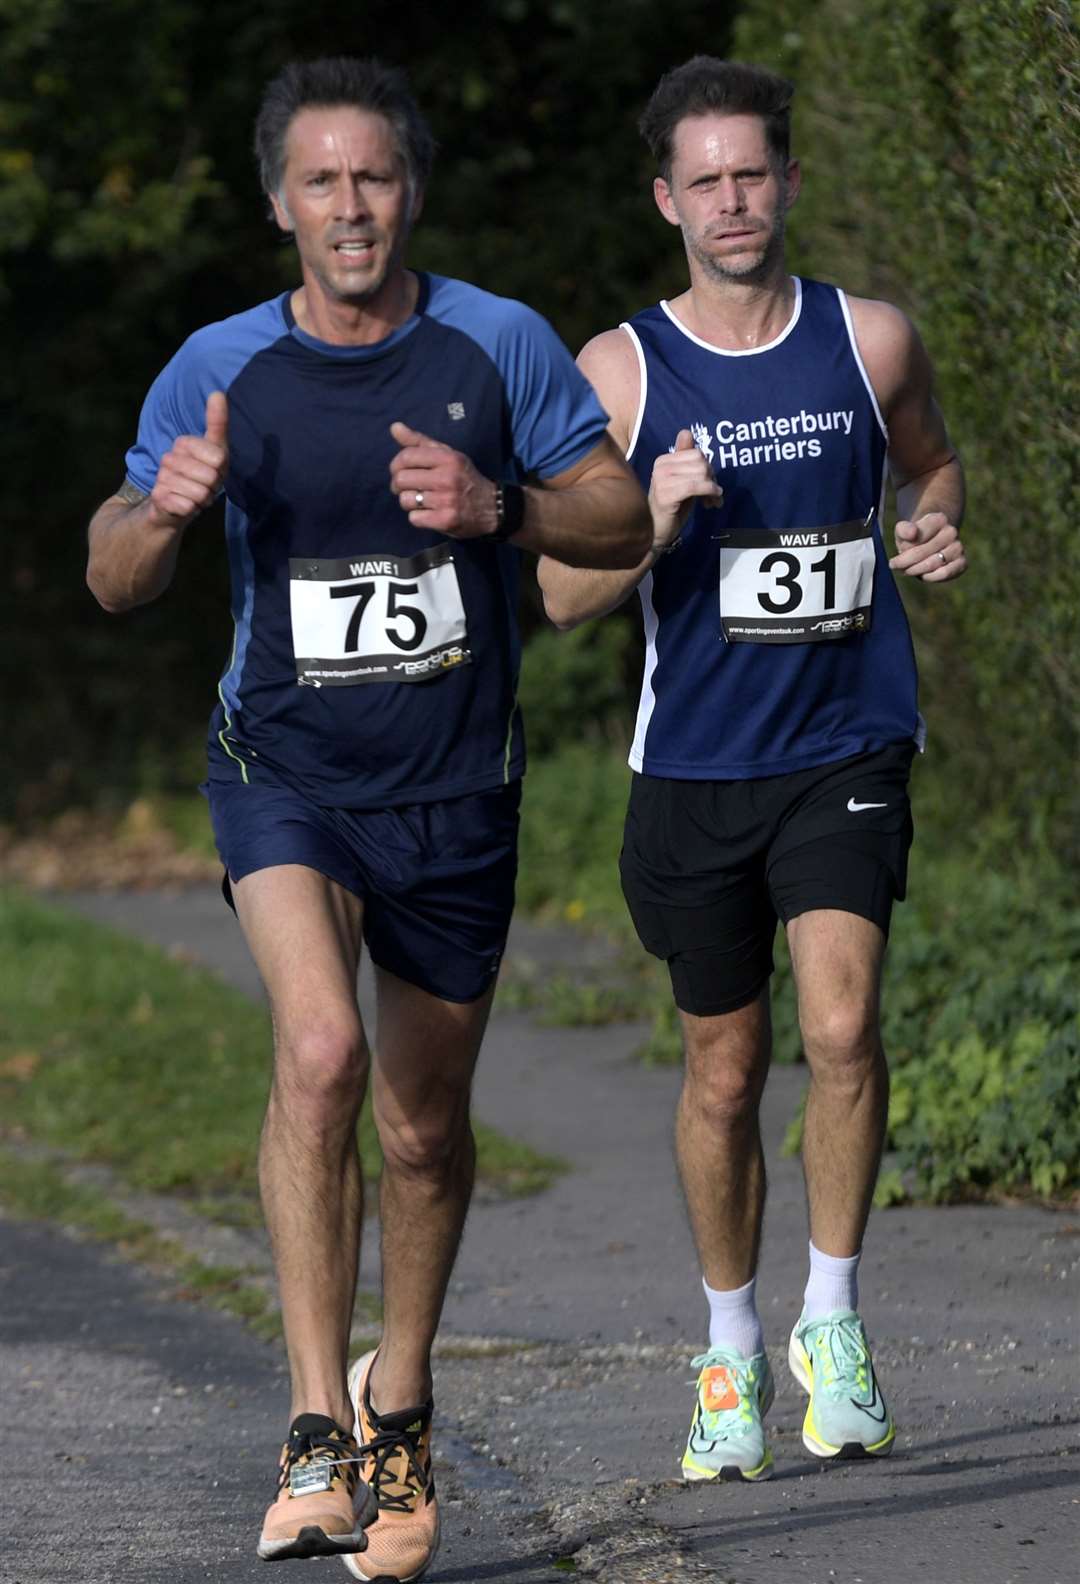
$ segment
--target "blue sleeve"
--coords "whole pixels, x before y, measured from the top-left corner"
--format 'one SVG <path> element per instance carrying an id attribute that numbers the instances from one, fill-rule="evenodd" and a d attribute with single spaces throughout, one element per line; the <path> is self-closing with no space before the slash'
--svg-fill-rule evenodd
<path id="1" fill-rule="evenodd" d="M 532 310 L 515 303 L 516 313 L 510 317 L 499 339 L 497 358 L 506 382 L 515 454 L 524 473 L 547 479 L 571 467 L 600 442 L 606 433 L 608 417 L 591 387 L 549 324 Z"/>
<path id="2" fill-rule="evenodd" d="M 287 292 L 278 297 L 228 319 L 208 325 L 192 334 L 156 378 L 146 397 L 140 417 L 136 441 L 126 456 L 127 477 L 143 494 L 152 491 L 163 456 L 181 435 L 204 435 L 207 397 L 216 389 L 228 393 L 238 373 L 261 351 L 288 332 L 282 311 Z"/>
<path id="3" fill-rule="evenodd" d="M 503 383 L 510 412 L 514 456 L 522 473 L 549 478 L 571 467 L 599 443 L 606 433 L 608 418 L 591 387 L 546 319 L 516 300 L 498 297 L 472 285 L 444 277 L 429 276 L 430 298 L 428 309 L 436 319 L 467 334 L 495 363 Z"/>
<path id="4" fill-rule="evenodd" d="M 149 494 L 155 483 L 162 458 L 182 434 L 204 434 L 206 398 L 214 387 L 210 373 L 199 354 L 200 335 L 196 334 L 185 343 L 155 379 L 146 396 L 140 416 L 136 441 L 126 455 L 127 478 L 144 494 Z"/>

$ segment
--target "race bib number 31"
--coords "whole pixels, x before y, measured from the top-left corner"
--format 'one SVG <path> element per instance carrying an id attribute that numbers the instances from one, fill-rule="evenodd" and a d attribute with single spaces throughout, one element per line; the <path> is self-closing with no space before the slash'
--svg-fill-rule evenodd
<path id="1" fill-rule="evenodd" d="M 374 683 L 423 681 L 470 662 L 465 613 L 450 545 L 443 545 L 407 559 L 378 554 L 346 559 L 316 560 L 290 559 L 290 610 L 298 683 L 315 686 L 343 686 Z"/>
<path id="2" fill-rule="evenodd" d="M 720 556 L 720 613 L 723 636 L 727 641 L 781 644 L 808 643 L 865 634 L 870 628 L 875 558 L 871 511 L 866 519 L 813 530 L 735 532 L 722 540 Z"/>

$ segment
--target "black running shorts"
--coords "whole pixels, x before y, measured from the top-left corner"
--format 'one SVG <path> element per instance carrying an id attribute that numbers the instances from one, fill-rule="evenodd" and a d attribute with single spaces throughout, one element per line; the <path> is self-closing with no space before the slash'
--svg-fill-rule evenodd
<path id="1" fill-rule="evenodd" d="M 814 909 L 838 909 L 870 919 L 887 935 L 893 902 L 905 896 L 907 861 L 913 830 L 907 786 L 915 745 L 906 743 L 804 771 L 756 780 L 728 781 L 679 780 L 634 774 L 620 860 L 623 889 L 636 930 L 646 950 L 668 962 L 676 1005 L 690 1014 L 712 1017 L 753 1002 L 770 976 L 775 925 Z"/>

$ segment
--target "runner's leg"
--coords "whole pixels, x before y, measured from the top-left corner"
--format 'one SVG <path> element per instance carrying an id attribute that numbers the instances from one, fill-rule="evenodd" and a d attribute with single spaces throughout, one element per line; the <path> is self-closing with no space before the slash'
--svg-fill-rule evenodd
<path id="1" fill-rule="evenodd" d="M 259 1169 L 264 1211 L 274 1250 L 292 1384 L 292 1418 L 301 1413 L 323 1413 L 349 1429 L 353 1421 L 344 1376 L 356 1282 L 362 1212 L 362 1182 L 356 1146 L 356 1124 L 367 1081 L 368 1055 L 356 1000 L 362 909 L 359 899 L 312 869 L 291 863 L 255 871 L 232 885 L 237 914 L 270 997 L 274 1028 L 274 1073 L 262 1136 Z"/>
<path id="2" fill-rule="evenodd" d="M 881 929 L 867 919 L 836 909 L 817 909 L 790 919 L 787 930 L 798 994 L 800 1023 L 810 1075 L 805 1114 L 803 1154 L 812 1242 L 821 1252 L 840 1257 L 856 1255 L 861 1247 L 884 1143 L 889 1087 L 888 1071 L 879 1033 L 879 996 L 885 937 Z"/>
<path id="3" fill-rule="evenodd" d="M 732 1012 L 706 1017 L 681 1012 L 685 1047 L 685 1077 L 676 1115 L 676 1154 L 692 1228 L 705 1280 L 712 1289 L 729 1290 L 744 1286 L 756 1271 L 767 1182 L 757 1114 L 769 1064 L 770 1034 L 768 987 L 754 1001 Z"/>
<path id="4" fill-rule="evenodd" d="M 710 1312 L 708 1349 L 691 1361 L 698 1373 L 693 1417 L 681 1465 L 684 1478 L 693 1481 L 767 1478 L 773 1465 L 762 1422 L 771 1405 L 774 1390 L 756 1305 L 755 1279 L 767 1182 L 757 1114 L 769 1062 L 770 1032 L 767 985 L 753 1000 L 736 1010 L 708 1017 L 682 1012 L 686 1058 L 684 1083 L 676 1116 L 676 1151 L 691 1223 L 703 1272 Z"/>
<path id="5" fill-rule="evenodd" d="M 895 1427 L 874 1368 L 868 1337 L 857 1311 L 856 1273 L 884 1139 L 887 1118 L 888 1073 L 879 1033 L 879 987 L 886 935 L 877 925 L 854 913 L 824 907 L 797 915 L 788 924 L 804 1046 L 810 1072 L 804 1127 L 804 1160 L 811 1229 L 811 1268 L 801 1314 L 789 1341 L 788 1366 L 809 1398 L 803 1425 L 803 1444 L 816 1456 L 824 1459 L 887 1456 L 895 1443 Z"/>
<path id="6" fill-rule="evenodd" d="M 493 990 L 468 1004 L 445 1001 L 381 968 L 376 969 L 378 1019 L 372 1102 L 384 1159 L 380 1191 L 384 1323 L 379 1351 L 372 1375 L 373 1406 L 381 1413 L 427 1401 L 431 1393 L 430 1353 L 473 1187 L 475 1148 L 469 1113 L 472 1075 L 490 1010 Z"/>

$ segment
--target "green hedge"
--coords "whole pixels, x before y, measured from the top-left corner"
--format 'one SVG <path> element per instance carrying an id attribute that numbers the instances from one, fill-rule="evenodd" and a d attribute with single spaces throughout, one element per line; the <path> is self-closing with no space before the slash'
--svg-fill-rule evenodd
<path id="1" fill-rule="evenodd" d="M 993 850 L 1005 854 L 1021 839 L 1074 858 L 1080 848 L 1080 778 L 1076 775 L 1080 689 L 1076 615 L 1080 600 L 1077 292 L 1080 284 L 1074 219 L 1080 202 L 1077 149 L 1080 41 L 1065 0 L 748 0 L 737 27 L 734 53 L 784 71 L 796 80 L 795 149 L 805 163 L 805 186 L 791 223 L 796 266 L 860 293 L 894 300 L 913 312 L 937 366 L 941 399 L 968 472 L 970 500 L 965 536 L 973 555 L 970 576 L 949 590 L 915 589 L 909 604 L 920 647 L 924 696 L 942 776 L 958 793 L 939 810 L 957 831 L 970 825 L 975 787 L 979 814 L 993 812 Z"/>
<path id="2" fill-rule="evenodd" d="M 806 166 L 804 191 L 791 222 L 795 268 L 904 305 L 918 322 L 937 366 L 941 399 L 968 471 L 971 574 L 951 589 L 905 589 L 917 642 L 931 748 L 913 778 L 917 828 L 910 902 L 897 910 L 886 973 L 883 1032 L 894 1071 L 889 1144 L 898 1153 L 904 1189 L 934 1201 L 1017 1190 L 1062 1197 L 1080 1187 L 1080 925 L 1066 871 L 1080 849 L 1078 746 L 1080 559 L 1077 441 L 1076 250 L 1069 223 L 1080 204 L 1075 164 L 1077 37 L 1065 5 L 990 0 L 751 0 L 743 8 L 732 53 L 783 69 L 797 80 L 795 144 Z M 615 871 L 627 772 L 601 753 L 604 731 L 594 727 L 592 745 L 536 761 L 526 791 L 523 902 L 627 932 Z M 620 638 L 606 623 L 571 637 L 535 639 L 526 656 L 526 715 L 537 717 L 537 745 L 554 751 L 582 715 L 619 718 L 590 664 L 606 651 L 614 665 Z M 796 1055 L 799 1039 L 789 969 L 781 949 L 774 991 L 777 1055 Z M 657 989 L 651 1059 L 679 1059 L 677 1022 L 664 986 Z"/>

